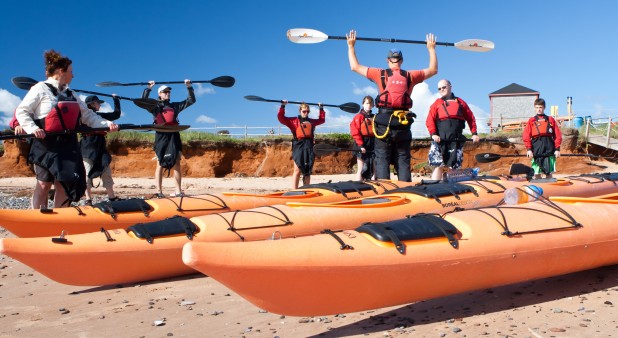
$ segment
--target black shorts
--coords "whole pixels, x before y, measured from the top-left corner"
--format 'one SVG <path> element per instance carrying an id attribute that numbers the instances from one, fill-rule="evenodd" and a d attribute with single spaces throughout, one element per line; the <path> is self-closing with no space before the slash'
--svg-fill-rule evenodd
<path id="1" fill-rule="evenodd" d="M 50 173 L 47 169 L 35 164 L 34 165 L 34 170 L 36 175 L 36 179 L 39 181 L 44 182 L 54 182 L 55 180 L 54 176 Z"/>

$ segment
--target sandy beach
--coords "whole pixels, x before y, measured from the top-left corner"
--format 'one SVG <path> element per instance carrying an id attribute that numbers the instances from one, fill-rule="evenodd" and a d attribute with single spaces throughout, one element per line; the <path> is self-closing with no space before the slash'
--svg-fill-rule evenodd
<path id="1" fill-rule="evenodd" d="M 606 337 L 616 336 L 618 312 L 615 307 L 618 302 L 618 265 L 568 275 L 484 290 L 394 307 L 332 316 L 307 318 L 282 316 L 262 311 L 211 278 L 198 274 L 177 278 L 132 284 L 97 287 L 79 287 L 63 285 L 50 280 L 7 256 L 0 256 L 0 337 L 37 337 L 46 336 L 69 337 L 318 337 L 384 337 L 407 336 L 430 337 Z M 290 189 L 290 177 L 277 178 L 207 178 L 182 180 L 185 191 L 191 194 L 228 191 L 266 192 Z M 116 190 L 120 196 L 153 194 L 154 179 L 116 178 Z M 0 179 L 1 192 L 26 196 L 34 183 L 32 178 Z M 353 175 L 315 175 L 312 183 L 353 179 Z M 13 237 L 10 233 L 0 228 L 0 237 Z M 166 193 L 171 193 L 171 181 L 165 181 Z"/>

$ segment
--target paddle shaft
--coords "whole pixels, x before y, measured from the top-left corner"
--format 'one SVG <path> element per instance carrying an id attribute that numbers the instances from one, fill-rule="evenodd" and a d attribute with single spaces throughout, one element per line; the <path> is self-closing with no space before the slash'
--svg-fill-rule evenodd
<path id="1" fill-rule="evenodd" d="M 302 102 L 296 101 L 287 101 L 287 103 L 296 104 L 300 104 L 304 103 L 308 105 L 312 105 L 316 106 L 319 104 L 317 103 Z M 267 99 L 263 99 L 260 101 L 269 102 L 282 103 L 283 105 L 283 100 L 275 100 Z M 322 104 L 322 106 L 331 107 L 335 107 L 339 108 L 340 107 L 339 105 L 327 104 Z"/>
<path id="2" fill-rule="evenodd" d="M 422 44 L 426 44 L 426 41 L 418 40 L 395 39 L 393 38 L 370 38 L 356 37 L 356 40 L 365 41 L 383 42 L 400 43 Z M 343 36 L 330 36 L 329 34 L 328 39 L 339 40 L 347 40 L 347 37 Z M 443 42 L 437 42 L 434 44 L 441 46 L 455 46 L 455 43 Z"/>
<path id="3" fill-rule="evenodd" d="M 77 89 L 70 89 L 77 92 L 78 92 L 96 95 L 99 96 L 110 97 L 114 97 L 114 95 L 96 92 L 89 91 L 85 90 Z M 115 97 L 116 97 L 123 100 L 128 100 L 132 101 L 135 99 L 126 97 L 116 95 Z"/>

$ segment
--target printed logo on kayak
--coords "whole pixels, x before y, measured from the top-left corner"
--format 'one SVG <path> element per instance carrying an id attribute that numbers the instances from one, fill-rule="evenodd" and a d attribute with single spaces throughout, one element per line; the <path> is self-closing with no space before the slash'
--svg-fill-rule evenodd
<path id="1" fill-rule="evenodd" d="M 469 200 L 466 200 L 462 201 L 456 201 L 444 203 L 440 204 L 445 208 L 454 207 L 460 207 L 466 205 L 473 204 L 473 207 L 478 207 L 478 203 L 477 201 Z"/>

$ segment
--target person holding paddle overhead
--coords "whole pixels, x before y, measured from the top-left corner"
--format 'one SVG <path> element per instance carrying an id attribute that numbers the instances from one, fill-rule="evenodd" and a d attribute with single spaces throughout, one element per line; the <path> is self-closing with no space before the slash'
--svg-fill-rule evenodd
<path id="1" fill-rule="evenodd" d="M 83 101 L 67 87 L 74 77 L 72 62 L 68 57 L 61 55 L 54 50 L 44 52 L 45 67 L 47 80 L 33 85 L 17 108 L 15 114 L 20 126 L 29 134 L 34 134 L 36 138 L 32 142 L 28 158 L 29 162 L 34 164 L 37 181 L 32 198 L 32 205 L 33 209 L 47 208 L 48 194 L 53 183 L 55 187 L 54 207 L 68 205 L 71 201 L 76 202 L 84 195 L 86 188 L 86 175 L 77 137 L 77 133 L 73 132 L 81 123 L 91 127 L 108 127 L 110 131 L 117 131 L 119 127 L 112 122 L 102 118 L 89 109 Z M 63 135 L 49 136 L 45 134 L 62 131 Z"/>
<path id="2" fill-rule="evenodd" d="M 319 118 L 315 119 L 307 118 L 310 111 L 309 105 L 305 103 L 301 103 L 299 107 L 299 116 L 293 118 L 285 116 L 285 107 L 288 101 L 283 100 L 278 113 L 278 118 L 279 122 L 286 126 L 291 130 L 293 138 L 292 143 L 292 156 L 294 163 L 294 171 L 292 177 L 293 185 L 293 189 L 298 189 L 301 172 L 303 177 L 303 185 L 310 185 L 310 178 L 314 162 L 315 156 L 313 148 L 315 136 L 315 127 L 325 123 L 325 112 L 321 103 L 318 103 L 319 111 Z"/>
<path id="3" fill-rule="evenodd" d="M 373 131 L 373 118 L 372 109 L 374 106 L 374 99 L 370 96 L 364 96 L 362 103 L 362 107 L 359 113 L 356 114 L 350 124 L 350 133 L 360 151 L 356 153 L 357 159 L 357 167 L 356 180 L 360 181 L 364 179 L 367 180 L 371 180 L 374 175 L 374 151 L 375 139 Z"/>
<path id="4" fill-rule="evenodd" d="M 107 149 L 106 142 L 106 132 L 93 132 L 95 133 L 82 134 L 80 141 L 80 147 L 86 171 L 87 179 L 87 188 L 85 194 L 86 200 L 84 205 L 92 205 L 92 201 L 91 190 L 93 186 L 93 178 L 100 177 L 103 186 L 106 190 L 109 200 L 112 201 L 119 199 L 115 196 L 113 189 L 114 182 L 111 173 L 110 164 L 112 159 Z M 95 95 L 86 96 L 85 102 L 91 110 L 101 117 L 109 121 L 114 121 L 121 117 L 120 98 L 113 93 L 114 110 L 110 113 L 104 112 L 99 112 L 101 106 L 104 102 Z"/>
<path id="5" fill-rule="evenodd" d="M 479 143 L 479 138 L 477 132 L 476 120 L 473 113 L 465 101 L 460 98 L 455 96 L 452 91 L 452 86 L 449 80 L 443 79 L 438 82 L 438 90 L 441 96 L 431 106 L 427 115 L 426 124 L 428 131 L 432 138 L 431 148 L 428 155 L 429 159 L 429 164 L 436 167 L 432 174 L 432 180 L 438 180 L 442 179 L 444 168 L 457 169 L 461 167 L 463 160 L 463 149 L 466 139 L 463 133 L 466 121 L 471 131 L 473 143 Z"/>
<path id="6" fill-rule="evenodd" d="M 545 115 L 545 100 L 541 98 L 535 100 L 534 105 L 536 115 L 529 119 L 523 131 L 522 139 L 527 150 L 527 157 L 532 159 L 532 167 L 534 171 L 535 178 L 540 179 L 543 172 L 547 178 L 551 178 L 556 166 L 556 158 L 560 156 L 560 149 L 562 138 L 560 128 L 553 117 Z"/>
<path id="7" fill-rule="evenodd" d="M 163 169 L 173 170 L 175 183 L 175 192 L 173 196 L 184 196 L 181 186 L 182 175 L 180 165 L 182 146 L 179 132 L 161 133 L 163 132 L 155 132 L 154 150 L 157 157 L 157 166 L 155 172 L 155 176 L 158 192 L 156 195 L 160 198 L 164 197 L 162 190 L 162 177 Z M 176 102 L 170 102 L 171 88 L 165 85 L 158 87 L 158 104 L 149 111 L 153 116 L 155 125 L 179 125 L 178 116 L 180 112 L 193 104 L 196 100 L 192 83 L 189 79 L 185 79 L 184 82 L 187 88 L 188 96 L 184 101 Z M 148 87 L 143 92 L 142 98 L 148 98 L 155 81 L 149 81 Z"/>
<path id="8" fill-rule="evenodd" d="M 397 151 L 398 180 L 403 181 L 411 181 L 410 159 L 411 143 L 412 139 L 411 128 L 415 114 L 409 111 L 412 106 L 411 94 L 414 86 L 435 75 L 438 71 L 438 63 L 435 49 L 436 39 L 433 34 L 427 34 L 426 43 L 429 54 L 429 64 L 427 68 L 422 70 L 407 71 L 402 69 L 403 55 L 399 49 L 392 49 L 388 52 L 386 60 L 388 69 L 372 68 L 359 64 L 355 51 L 356 31 L 352 30 L 346 35 L 348 46 L 348 57 L 351 70 L 369 79 L 377 85 L 379 93 L 375 101 L 379 111 L 374 118 L 375 150 L 376 179 L 390 179 L 389 166 L 391 162 L 392 149 Z"/>

